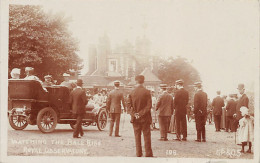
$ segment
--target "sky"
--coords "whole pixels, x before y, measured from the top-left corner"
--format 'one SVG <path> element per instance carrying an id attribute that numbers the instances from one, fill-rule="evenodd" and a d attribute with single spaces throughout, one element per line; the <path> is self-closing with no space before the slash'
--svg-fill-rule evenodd
<path id="1" fill-rule="evenodd" d="M 80 42 L 80 47 L 79 56 L 84 59 L 85 66 L 82 72 L 87 72 L 88 48 L 90 44 L 97 44 L 98 38 L 106 33 L 110 38 L 113 47 L 127 39 L 134 44 L 136 37 L 145 35 L 151 40 L 153 53 L 162 56 L 181 56 L 187 58 L 199 72 L 203 83 L 204 88 L 211 98 L 214 97 L 217 90 L 221 90 L 224 94 L 236 92 L 237 83 L 245 83 L 248 89 L 253 89 L 253 85 L 258 76 L 259 66 L 259 17 L 258 4 L 257 0 L 240 1 L 234 0 L 173 0 L 169 1 L 163 0 L 158 1 L 152 0 L 131 1 L 91 0 L 66 0 L 62 1 L 55 1 L 43 4 L 45 10 L 63 14 L 70 19 L 69 28 L 73 34 Z M 147 26 L 146 30 L 142 29 L 145 22 Z"/>

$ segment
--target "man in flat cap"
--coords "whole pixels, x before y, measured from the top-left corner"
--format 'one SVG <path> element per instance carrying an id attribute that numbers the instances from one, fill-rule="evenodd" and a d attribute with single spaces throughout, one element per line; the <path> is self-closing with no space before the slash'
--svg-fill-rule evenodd
<path id="1" fill-rule="evenodd" d="M 79 138 L 84 135 L 82 127 L 82 120 L 85 113 L 85 106 L 86 106 L 88 102 L 85 92 L 82 87 L 83 83 L 82 79 L 78 79 L 76 84 L 77 84 L 76 88 L 75 89 L 71 91 L 70 96 L 70 103 L 72 106 L 72 112 L 74 115 L 76 119 L 76 124 L 73 135 L 73 138 Z"/>
<path id="2" fill-rule="evenodd" d="M 194 85 L 194 87 L 196 92 L 194 98 L 194 110 L 196 126 L 197 134 L 197 139 L 194 141 L 200 142 L 202 142 L 200 141 L 206 142 L 206 134 L 205 127 L 207 115 L 207 94 L 202 90 L 202 86 L 201 82 L 196 82 Z"/>
<path id="3" fill-rule="evenodd" d="M 146 89 L 143 85 L 145 79 L 143 75 L 139 75 L 135 77 L 135 81 L 137 82 L 137 87 L 133 90 L 131 92 L 129 96 L 129 102 L 130 114 L 132 118 L 131 121 L 133 123 L 133 127 L 135 136 L 136 150 L 136 156 L 138 157 L 142 157 L 143 153 L 142 154 L 141 137 L 142 132 L 144 137 L 145 151 L 145 156 L 148 157 L 153 157 L 153 154 L 151 146 L 151 133 L 150 126 L 152 123 L 151 111 L 152 105 L 152 101 L 150 91 Z"/>
<path id="4" fill-rule="evenodd" d="M 110 125 L 109 136 L 112 136 L 113 131 L 114 123 L 116 123 L 115 132 L 115 137 L 120 137 L 119 132 L 120 119 L 121 113 L 121 104 L 123 104 L 124 110 L 125 112 L 125 105 L 123 93 L 119 88 L 120 84 L 120 81 L 114 81 L 114 90 L 112 90 L 109 94 L 107 99 L 107 103 L 106 108 L 110 115 L 111 120 L 110 121 Z"/>
<path id="5" fill-rule="evenodd" d="M 235 130 L 236 132 L 238 127 L 239 121 L 242 117 L 241 113 L 240 108 L 243 106 L 247 108 L 249 108 L 248 106 L 249 102 L 249 98 L 248 97 L 245 93 L 245 88 L 244 84 L 239 84 L 237 89 L 238 89 L 240 96 L 240 97 L 237 102 L 236 111 L 236 113 L 234 115 L 235 119 L 234 122 L 235 128 Z"/>
<path id="6" fill-rule="evenodd" d="M 222 116 L 222 107 L 224 107 L 225 106 L 223 98 L 220 97 L 221 92 L 219 91 L 217 91 L 217 97 L 214 98 L 212 102 L 213 111 L 214 119 L 215 126 L 216 132 L 220 132 L 221 114 Z"/>
<path id="7" fill-rule="evenodd" d="M 177 90 L 174 97 L 174 103 L 176 119 L 176 129 L 177 127 L 176 136 L 176 140 L 180 141 L 180 140 L 186 141 L 187 139 L 187 122 L 186 118 L 187 110 L 187 106 L 189 99 L 189 95 L 188 91 L 184 89 L 183 84 L 184 84 L 183 80 L 179 79 L 181 80 L 177 80 L 175 84 L 176 84 Z M 181 139 L 181 128 L 182 130 L 183 138 Z"/>
<path id="8" fill-rule="evenodd" d="M 167 141 L 167 135 L 169 128 L 170 120 L 173 113 L 173 98 L 167 91 L 167 84 L 161 84 L 160 86 L 162 90 L 162 94 L 159 97 L 156 106 L 156 111 L 159 110 L 159 119 L 160 133 L 161 137 L 159 140 L 163 141 Z"/>
<path id="9" fill-rule="evenodd" d="M 235 98 L 235 94 L 229 94 L 230 99 L 228 100 L 226 108 L 226 132 L 229 132 L 230 129 L 232 133 L 233 132 L 235 131 L 233 127 L 233 123 L 234 117 L 233 117 L 236 112 L 237 101 L 236 103 Z"/>
<path id="10" fill-rule="evenodd" d="M 46 87 L 54 85 L 53 84 L 51 80 L 52 80 L 52 76 L 51 75 L 48 75 L 44 76 L 45 81 L 43 83 L 43 87 Z"/>

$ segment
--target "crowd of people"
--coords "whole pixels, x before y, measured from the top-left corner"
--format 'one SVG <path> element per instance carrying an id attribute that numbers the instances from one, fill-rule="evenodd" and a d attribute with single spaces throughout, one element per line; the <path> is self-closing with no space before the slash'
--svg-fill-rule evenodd
<path id="1" fill-rule="evenodd" d="M 86 105 L 93 102 L 101 107 L 105 105 L 110 118 L 109 136 L 113 136 L 113 129 L 115 124 L 115 137 L 120 137 L 119 132 L 120 121 L 121 113 L 127 111 L 131 116 L 131 123 L 133 124 L 136 146 L 136 156 L 139 157 L 143 156 L 141 144 L 141 138 L 142 132 L 144 137 L 145 153 L 145 157 L 153 157 L 151 145 L 151 129 L 156 129 L 156 123 L 159 123 L 160 136 L 159 141 L 168 141 L 168 133 L 174 130 L 176 134 L 175 140 L 180 141 L 187 141 L 187 111 L 189 100 L 189 93 L 184 87 L 184 81 L 180 79 L 174 82 L 176 90 L 173 95 L 168 92 L 166 83 L 160 85 L 161 90 L 157 99 L 154 92 L 145 88 L 144 83 L 144 76 L 140 75 L 136 76 L 136 87 L 132 89 L 130 93 L 125 96 L 123 92 L 120 88 L 120 81 L 114 81 L 114 89 L 110 91 L 102 90 L 94 95 L 91 95 L 89 90 L 85 91 L 83 88 L 83 81 L 79 78 L 76 83 L 69 82 L 69 75 L 64 74 L 64 80 L 60 85 L 65 86 L 71 89 L 70 98 L 70 102 L 72 107 L 72 111 L 76 119 L 76 126 L 73 134 L 73 138 L 79 138 L 84 135 L 81 124 Z M 211 105 L 206 92 L 204 92 L 201 81 L 194 83 L 195 94 L 193 101 L 193 110 L 197 135 L 196 142 L 206 142 L 206 122 L 209 112 L 212 108 L 216 132 L 220 132 L 220 128 L 225 128 L 225 132 L 237 132 L 238 126 L 238 144 L 242 144 L 242 152 L 244 152 L 244 147 L 248 144 L 250 148 L 246 151 L 250 154 L 253 140 L 254 122 L 253 118 L 248 111 L 248 106 L 249 100 L 245 92 L 245 88 L 244 84 L 239 84 L 237 89 L 240 95 L 239 99 L 235 93 L 229 95 L 229 99 L 221 97 L 221 92 L 217 90 L 217 97 L 214 98 Z M 52 75 L 45 75 L 45 81 L 43 82 L 35 75 L 32 67 L 25 67 L 26 77 L 23 79 L 32 80 L 37 80 L 42 84 L 43 88 L 49 86 L 55 85 L 57 83 L 52 81 Z M 12 79 L 20 79 L 20 69 L 14 68 L 11 73 Z"/>

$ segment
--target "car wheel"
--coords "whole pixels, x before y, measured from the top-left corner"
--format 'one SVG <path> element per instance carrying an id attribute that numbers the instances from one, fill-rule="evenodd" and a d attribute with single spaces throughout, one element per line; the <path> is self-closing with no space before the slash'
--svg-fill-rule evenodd
<path id="1" fill-rule="evenodd" d="M 54 131 L 56 127 L 57 123 L 57 115 L 55 111 L 50 107 L 46 107 L 48 108 L 45 108 L 41 110 L 40 111 L 37 116 L 37 125 L 40 131 L 44 133 L 49 133 Z"/>
<path id="2" fill-rule="evenodd" d="M 28 124 L 26 117 L 24 116 L 12 114 L 10 114 L 9 117 L 9 122 L 11 127 L 16 130 L 22 130 L 26 128 Z"/>
<path id="3" fill-rule="evenodd" d="M 107 122 L 107 114 L 106 110 L 102 109 L 101 109 L 98 114 L 97 117 L 97 123 L 96 121 L 97 125 L 97 126 L 100 131 L 104 130 L 105 126 L 106 128 Z"/>

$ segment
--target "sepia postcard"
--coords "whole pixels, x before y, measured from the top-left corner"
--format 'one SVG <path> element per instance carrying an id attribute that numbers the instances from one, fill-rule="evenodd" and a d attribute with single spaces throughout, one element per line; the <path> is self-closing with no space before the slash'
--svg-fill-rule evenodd
<path id="1" fill-rule="evenodd" d="M 0 139 L 1 143 L 0 162 L 101 162 L 184 162 L 227 163 L 231 162 L 252 163 L 259 163 L 259 10 L 259 0 L 253 0 L 95 0 L 1 0 L 1 43 L 0 47 L 1 59 L 1 102 Z"/>

